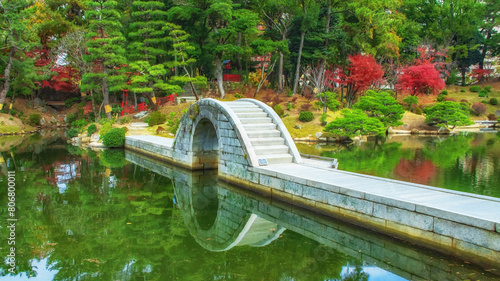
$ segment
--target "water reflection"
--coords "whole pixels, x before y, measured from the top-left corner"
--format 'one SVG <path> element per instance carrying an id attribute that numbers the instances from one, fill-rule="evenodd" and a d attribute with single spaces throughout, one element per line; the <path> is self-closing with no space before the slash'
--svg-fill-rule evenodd
<path id="1" fill-rule="evenodd" d="M 197 242 L 205 248 L 213 251 L 228 250 L 237 245 L 245 245 L 260 246 L 269 244 L 276 239 L 287 229 L 304 236 L 319 243 L 313 250 L 305 270 L 312 274 L 320 272 L 325 262 L 331 262 L 332 256 L 343 253 L 341 259 L 338 255 L 336 261 L 345 264 L 338 268 L 340 278 L 335 280 L 377 280 L 370 277 L 370 272 L 385 280 L 463 280 L 464 276 L 469 279 L 481 274 L 481 280 L 495 280 L 495 277 L 488 277 L 469 266 L 452 261 L 432 252 L 423 250 L 372 232 L 292 207 L 283 203 L 275 202 L 239 188 L 217 181 L 215 174 L 209 175 L 206 171 L 202 174 L 192 174 L 190 183 L 174 180 L 175 193 L 181 198 L 180 203 L 185 222 Z M 210 231 L 202 231 L 196 224 L 200 215 L 192 210 L 205 209 L 211 213 L 215 212 L 206 208 L 209 202 L 217 202 L 217 217 Z M 126 152 L 127 160 L 152 170 L 159 171 L 162 164 L 134 153 Z M 203 193 L 204 200 L 197 200 L 192 197 Z M 211 190 L 207 195 L 204 191 L 208 185 Z M 261 242 L 253 243 L 241 243 L 248 240 Z M 186 171 L 179 170 L 173 173 L 191 173 Z M 349 265 L 352 261 L 356 266 Z"/>
<path id="2" fill-rule="evenodd" d="M 432 276 L 431 280 L 462 280 L 467 275 L 481 276 L 481 280 L 495 280 L 492 275 L 469 265 L 429 253 L 375 234 L 261 198 L 232 186 L 216 183 L 216 176 L 209 174 L 195 174 L 116 150 L 99 153 L 65 145 L 64 141 L 52 140 L 35 150 L 36 143 L 18 146 L 12 154 L 6 150 L 1 152 L 2 159 L 0 185 L 4 187 L 6 170 L 16 170 L 16 201 L 19 219 L 16 231 L 16 276 L 8 275 L 6 264 L 0 264 L 1 280 L 25 280 L 30 276 L 35 280 L 270 280 L 367 280 L 414 280 Z M 6 206 L 6 189 L 0 188 L 1 205 Z M 0 242 L 0 256 L 6 256 L 7 249 L 5 242 Z M 3 206 L 0 210 L 0 220 L 4 222 L 8 214 Z M 7 237 L 7 228 L 1 227 L 0 236 Z"/>

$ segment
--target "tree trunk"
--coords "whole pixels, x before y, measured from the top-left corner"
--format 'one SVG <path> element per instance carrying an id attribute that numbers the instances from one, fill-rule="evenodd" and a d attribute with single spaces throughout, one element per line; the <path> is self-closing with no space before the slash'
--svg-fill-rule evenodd
<path id="1" fill-rule="evenodd" d="M 94 121 L 97 122 L 99 121 L 100 117 L 97 111 L 95 99 L 94 95 L 93 90 L 91 90 L 90 95 L 91 95 L 92 109 L 92 110 L 94 114 Z"/>
<path id="2" fill-rule="evenodd" d="M 215 70 L 214 72 L 217 84 L 218 89 L 220 94 L 220 98 L 223 99 L 225 98 L 225 93 L 223 85 L 223 78 L 222 65 L 222 61 L 220 57 L 218 56 L 216 56 L 215 61 Z"/>
<path id="3" fill-rule="evenodd" d="M 282 93 L 284 87 L 283 82 L 284 62 L 284 55 L 282 51 L 280 51 L 279 65 L 278 74 L 278 93 Z M 283 29 L 282 37 L 282 41 L 285 41 L 286 39 L 286 28 Z"/>
<path id="4" fill-rule="evenodd" d="M 107 112 L 106 107 L 109 106 L 109 87 L 107 83 L 106 78 L 102 78 L 103 101 L 103 105 L 105 109 L 106 115 L 106 116 L 110 121 L 112 118 L 112 116 L 111 111 Z"/>
<path id="5" fill-rule="evenodd" d="M 462 86 L 465 86 L 466 84 L 465 77 L 466 79 L 465 75 L 466 73 L 466 69 L 467 68 L 463 67 L 461 68 L 460 69 L 461 73 L 462 77 L 461 76 L 462 80 Z"/>
<path id="6" fill-rule="evenodd" d="M 299 47 L 299 51 L 297 61 L 295 77 L 293 89 L 293 94 L 295 95 L 297 92 L 300 75 L 300 64 L 303 47 L 305 34 L 305 31 L 301 31 L 301 38 Z"/>
<path id="7" fill-rule="evenodd" d="M 194 94 L 197 102 L 199 99 L 199 97 L 196 89 L 192 81 L 190 81 L 189 84 Z M 186 71 L 186 75 L 190 78 L 192 78 L 191 75 L 185 65 L 183 66 L 185 73 Z M 184 57 L 183 60 L 184 62 Z"/>
<path id="8" fill-rule="evenodd" d="M 242 70 L 242 67 L 240 53 L 237 53 L 236 56 L 236 60 L 237 64 L 238 74 L 241 74 Z M 237 37 L 237 46 L 240 47 L 241 47 L 242 37 L 242 33 L 240 32 L 238 32 Z"/>
<path id="9" fill-rule="evenodd" d="M 11 100 L 11 105 L 9 107 L 9 114 L 10 114 L 14 103 L 15 95 L 15 90 L 13 90 L 13 94 Z"/>
<path id="10" fill-rule="evenodd" d="M 9 91 L 11 80 L 11 72 L 13 60 L 15 53 L 15 47 L 13 46 L 10 51 L 9 56 L 8 62 L 5 69 L 4 74 L 4 80 L 5 80 L 3 89 L 0 93 L 0 104 L 2 105 L 4 104 L 7 93 Z"/>

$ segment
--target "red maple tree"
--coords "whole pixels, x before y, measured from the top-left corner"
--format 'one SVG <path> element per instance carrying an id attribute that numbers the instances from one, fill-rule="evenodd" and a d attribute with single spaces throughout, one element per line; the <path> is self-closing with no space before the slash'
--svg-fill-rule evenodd
<path id="1" fill-rule="evenodd" d="M 488 77 L 492 72 L 492 70 L 490 69 L 485 69 L 480 68 L 476 69 L 473 69 L 471 75 L 471 77 L 477 79 L 477 81 L 481 81 Z"/>
<path id="2" fill-rule="evenodd" d="M 347 72 L 341 69 L 337 69 L 337 76 L 340 77 L 334 81 L 345 86 L 346 86 L 346 99 L 348 107 L 351 107 L 358 93 L 366 89 L 373 84 L 382 80 L 384 73 L 381 65 L 377 64 L 376 60 L 370 55 L 365 55 L 358 54 L 347 56 L 350 63 L 347 69 Z"/>
<path id="3" fill-rule="evenodd" d="M 405 69 L 403 69 L 402 74 L 399 75 L 397 84 L 395 86 L 399 91 L 415 96 L 425 93 L 426 94 L 436 94 L 445 87 L 445 82 L 444 82 L 434 64 L 429 61 L 426 61 L 421 64 L 410 66 Z"/>

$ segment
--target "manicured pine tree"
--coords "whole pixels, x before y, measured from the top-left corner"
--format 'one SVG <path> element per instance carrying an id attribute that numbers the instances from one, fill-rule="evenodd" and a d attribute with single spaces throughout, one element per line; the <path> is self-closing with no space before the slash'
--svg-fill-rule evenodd
<path id="1" fill-rule="evenodd" d="M 174 93 L 178 93 L 183 91 L 181 87 L 167 82 L 167 76 L 169 72 L 164 63 L 168 60 L 168 52 L 167 47 L 168 35 L 167 31 L 162 28 L 168 24 L 164 19 L 167 18 L 164 3 L 159 1 L 133 1 L 132 21 L 129 27 L 129 31 L 128 35 L 131 41 L 128 47 L 130 66 L 132 70 L 131 81 L 131 90 L 136 94 L 144 94 L 148 97 L 151 106 L 156 107 L 156 102 L 153 98 L 161 92 L 168 94 Z"/>
<path id="2" fill-rule="evenodd" d="M 111 120 L 111 112 L 109 109 L 109 91 L 118 91 L 127 87 L 126 82 L 126 76 L 124 73 L 124 66 L 126 62 L 124 45 L 125 39 L 120 31 L 122 27 L 120 20 L 120 12 L 115 9 L 117 2 L 109 0 L 95 0 L 86 2 L 88 9 L 84 15 L 89 22 L 89 31 L 87 35 L 89 39 L 86 44 L 89 55 L 85 56 L 85 60 L 95 64 L 94 69 L 90 72 L 83 75 L 81 90 L 98 92 L 102 90 L 103 96 L 103 103 L 106 113 L 107 118 Z"/>
<path id="3" fill-rule="evenodd" d="M 6 57 L 2 52 L 0 55 L 0 67 L 3 71 L 4 81 L 3 88 L 0 92 L 0 109 L 2 108 L 5 101 L 6 96 L 10 89 L 10 85 L 12 81 L 13 68 L 16 60 L 22 61 L 27 57 L 23 54 L 30 49 L 37 40 L 37 36 L 29 27 L 29 21 L 33 16 L 35 11 L 31 6 L 33 1 L 19 0 L 7 0 L 1 2 L 0 9 L 0 50 L 6 50 Z M 34 67 L 32 62 L 29 67 Z"/>

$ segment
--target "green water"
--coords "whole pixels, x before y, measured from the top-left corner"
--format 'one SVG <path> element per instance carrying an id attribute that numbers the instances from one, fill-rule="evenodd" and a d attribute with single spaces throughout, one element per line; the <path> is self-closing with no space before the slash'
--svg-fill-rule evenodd
<path id="1" fill-rule="evenodd" d="M 500 137 L 494 133 L 469 133 L 465 135 L 456 135 L 447 137 L 425 136 L 397 136 L 384 140 L 364 142 L 359 144 L 354 143 L 346 146 L 340 145 L 324 145 L 301 143 L 297 144 L 299 151 L 306 154 L 337 158 L 339 162 L 339 169 L 349 171 L 416 183 L 460 191 L 495 197 L 500 197 L 500 145 Z"/>
<path id="2" fill-rule="evenodd" d="M 0 202 L 0 256 L 5 257 L 9 254 L 7 221 L 9 214 L 7 207 L 7 170 L 14 171 L 16 188 L 15 274 L 8 273 L 9 264 L 0 264 L 1 280 L 369 280 L 462 280 L 474 278 L 482 280 L 497 280 L 490 270 L 446 257 L 377 234 L 259 197 L 217 181 L 217 176 L 212 173 L 194 173 L 173 167 L 121 150 L 107 150 L 99 153 L 70 146 L 56 137 L 40 140 L 35 137 L 21 141 L 14 141 L 0 138 L 1 155 Z M 405 155 L 404 149 L 400 147 L 389 151 Z M 399 163 L 395 160 L 380 160 L 380 163 Z M 13 145 L 12 153 L 4 147 Z M 385 169 L 378 168 L 383 174 Z"/>

